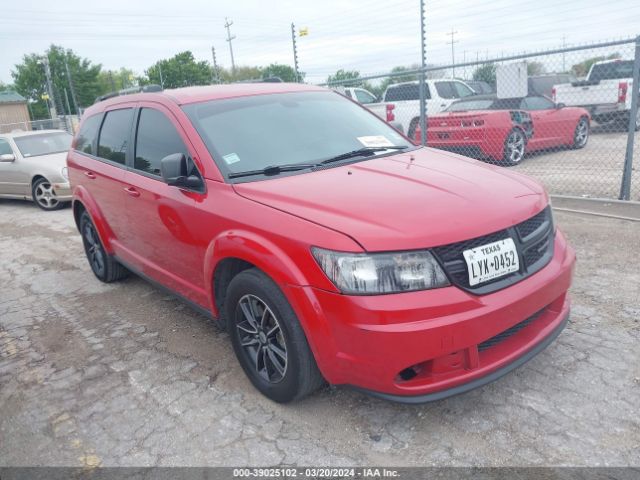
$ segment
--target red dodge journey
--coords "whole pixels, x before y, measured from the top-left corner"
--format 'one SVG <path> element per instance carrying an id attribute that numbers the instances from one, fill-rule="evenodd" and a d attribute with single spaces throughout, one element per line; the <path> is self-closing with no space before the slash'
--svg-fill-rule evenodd
<path id="1" fill-rule="evenodd" d="M 241 367 L 258 391 L 280 403 L 302 398 L 324 384 L 349 385 L 382 398 L 409 403 L 428 402 L 464 392 L 494 380 L 526 362 L 550 344 L 568 322 L 570 284 L 576 255 L 555 225 L 547 194 L 539 183 L 527 177 L 451 153 L 418 147 L 368 110 L 334 92 L 308 85 L 267 83 L 198 87 L 115 96 L 98 102 L 87 110 L 68 157 L 74 215 L 92 271 L 100 281 L 113 282 L 133 272 L 172 292 L 227 330 Z"/>

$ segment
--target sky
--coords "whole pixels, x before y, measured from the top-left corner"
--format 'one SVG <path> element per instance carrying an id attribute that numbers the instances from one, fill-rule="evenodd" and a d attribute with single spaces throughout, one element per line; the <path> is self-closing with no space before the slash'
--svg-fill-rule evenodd
<path id="1" fill-rule="evenodd" d="M 273 0 L 269 1 L 249 0 L 156 0 L 152 1 L 112 0 L 105 2 L 86 0 L 67 0 L 60 2 L 21 0 L 0 7 L 0 82 L 11 83 L 11 71 L 24 54 L 43 51 L 52 43 L 68 48 L 108 69 L 129 68 L 139 74 L 158 60 L 190 49 L 197 59 L 211 61 L 211 46 L 215 47 L 218 64 L 229 68 L 231 64 L 225 21 L 231 21 L 232 43 L 236 65 L 293 64 L 291 25 L 308 28 L 309 35 L 297 39 L 300 70 L 306 73 L 308 81 L 318 83 L 340 68 L 358 70 L 363 75 L 383 73 L 398 65 L 420 63 L 420 17 L 419 0 Z M 452 55 L 449 33 L 453 31 L 455 62 L 559 47 L 563 45 L 577 45 L 633 37 L 640 34 L 640 2 L 628 0 L 426 0 L 427 62 L 431 64 L 450 64 Z M 626 58 L 634 55 L 631 47 L 624 47 L 621 52 Z M 578 61 L 581 54 L 569 54 L 566 62 Z M 456 76 L 470 76 L 471 69 L 456 72 Z M 560 56 L 545 60 L 559 65 Z"/>

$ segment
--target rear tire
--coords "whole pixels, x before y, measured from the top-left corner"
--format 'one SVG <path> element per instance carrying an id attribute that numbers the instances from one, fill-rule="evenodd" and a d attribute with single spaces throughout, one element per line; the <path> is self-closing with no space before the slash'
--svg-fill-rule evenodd
<path id="1" fill-rule="evenodd" d="M 524 132 L 517 128 L 513 128 L 506 137 L 504 144 L 503 164 L 510 166 L 518 165 L 524 158 L 526 150 L 526 138 Z"/>
<path id="2" fill-rule="evenodd" d="M 574 131 L 574 141 L 572 145 L 572 149 L 579 149 L 584 148 L 587 144 L 589 138 L 590 132 L 589 123 L 587 117 L 581 117 Z"/>
<path id="3" fill-rule="evenodd" d="M 299 321 L 286 298 L 277 285 L 260 270 L 254 268 L 240 272 L 230 282 L 225 299 L 225 309 L 229 332 L 235 353 L 245 373 L 254 386 L 265 396 L 276 402 L 285 403 L 303 398 L 319 388 L 324 382 Z"/>
<path id="4" fill-rule="evenodd" d="M 38 178 L 32 185 L 32 197 L 35 204 L 44 211 L 53 211 L 58 210 L 64 207 L 67 204 L 58 200 L 51 184 L 46 178 Z"/>
<path id="5" fill-rule="evenodd" d="M 94 275 L 101 281 L 105 283 L 110 283 L 127 277 L 129 272 L 126 268 L 117 262 L 114 258 L 107 254 L 103 246 L 96 229 L 88 213 L 84 211 L 81 216 L 80 221 L 80 230 L 86 255 Z"/>

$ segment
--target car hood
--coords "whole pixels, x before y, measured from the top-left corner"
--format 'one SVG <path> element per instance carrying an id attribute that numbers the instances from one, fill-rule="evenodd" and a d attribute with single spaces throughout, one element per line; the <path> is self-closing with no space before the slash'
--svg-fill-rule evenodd
<path id="1" fill-rule="evenodd" d="M 491 233 L 525 220 L 542 210 L 548 202 L 544 189 L 536 182 L 525 176 L 447 152 L 426 148 L 309 173 L 233 185 L 236 192 L 244 197 L 343 233 L 351 237 L 366 250 L 373 251 L 416 249 L 442 245 Z"/>

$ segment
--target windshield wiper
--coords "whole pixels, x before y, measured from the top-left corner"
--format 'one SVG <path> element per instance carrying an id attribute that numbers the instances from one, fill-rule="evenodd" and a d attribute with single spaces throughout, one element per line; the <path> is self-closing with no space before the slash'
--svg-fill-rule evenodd
<path id="1" fill-rule="evenodd" d="M 367 156 L 372 155 L 377 152 L 388 150 L 403 150 L 409 148 L 409 146 L 387 146 L 383 147 L 365 147 L 338 155 L 324 160 L 319 163 L 322 165 L 346 159 L 348 159 L 360 156 Z"/>
<path id="2" fill-rule="evenodd" d="M 277 175 L 284 172 L 291 172 L 315 167 L 319 164 L 305 163 L 295 163 L 289 164 L 268 166 L 262 169 L 229 173 L 228 176 L 229 179 L 251 176 L 262 175 L 266 176 Z"/>

